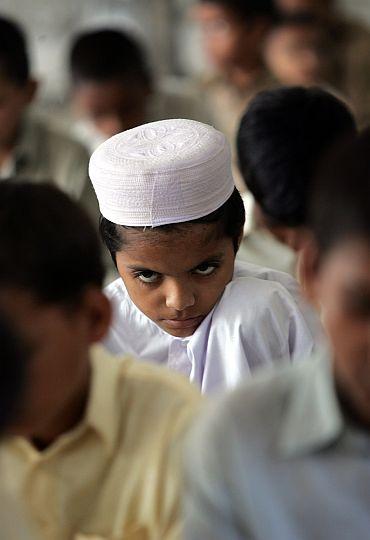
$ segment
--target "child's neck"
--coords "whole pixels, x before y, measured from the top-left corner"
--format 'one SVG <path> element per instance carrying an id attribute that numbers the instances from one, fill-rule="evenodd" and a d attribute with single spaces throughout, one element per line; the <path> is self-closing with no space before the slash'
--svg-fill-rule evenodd
<path id="1" fill-rule="evenodd" d="M 30 442 L 40 451 L 44 450 L 50 446 L 62 435 L 70 431 L 78 425 L 84 417 L 89 397 L 90 375 L 88 375 L 83 383 L 61 413 L 58 414 L 54 417 L 49 419 L 49 422 L 37 429 L 29 438 Z"/>
<path id="2" fill-rule="evenodd" d="M 226 74 L 226 76 L 229 81 L 237 90 L 242 92 L 247 90 L 253 86 L 259 78 L 261 74 L 263 67 L 260 62 L 256 58 L 256 61 L 248 64 L 248 66 L 235 65 L 231 67 Z"/>

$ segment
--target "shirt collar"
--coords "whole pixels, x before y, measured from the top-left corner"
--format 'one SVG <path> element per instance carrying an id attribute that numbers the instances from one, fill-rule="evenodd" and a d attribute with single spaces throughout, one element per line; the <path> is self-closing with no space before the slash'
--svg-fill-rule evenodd
<path id="1" fill-rule="evenodd" d="M 322 353 L 318 357 L 297 367 L 295 374 L 296 380 L 287 399 L 285 417 L 279 433 L 279 447 L 282 454 L 289 456 L 300 454 L 324 447 L 336 441 L 344 431 L 344 421 L 336 395 L 332 366 L 327 353 Z"/>
<path id="2" fill-rule="evenodd" d="M 91 361 L 92 371 L 89 400 L 85 417 L 85 423 L 100 435 L 110 454 L 113 451 L 120 423 L 120 412 L 117 408 L 117 392 L 120 378 L 119 373 L 122 367 L 121 362 L 116 358 L 106 353 L 104 349 L 100 346 L 94 346 L 91 351 Z"/>

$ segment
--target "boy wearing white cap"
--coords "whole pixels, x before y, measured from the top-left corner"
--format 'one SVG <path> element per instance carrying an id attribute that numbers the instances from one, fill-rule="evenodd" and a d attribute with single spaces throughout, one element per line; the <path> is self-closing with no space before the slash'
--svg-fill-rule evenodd
<path id="1" fill-rule="evenodd" d="M 174 369 L 182 373 L 198 384 L 205 393 L 234 386 L 239 380 L 257 369 L 275 362 L 287 362 L 307 357 L 312 353 L 316 329 L 310 313 L 301 303 L 295 281 L 284 274 L 241 263 L 234 267 L 235 257 L 242 235 L 244 220 L 244 206 L 232 178 L 229 146 L 224 136 L 212 127 L 190 120 L 168 120 L 140 126 L 111 138 L 95 151 L 90 162 L 90 175 L 102 212 L 101 233 L 121 276 L 106 288 L 106 293 L 113 303 L 116 314 L 105 346 L 112 352 L 128 352 Z"/>

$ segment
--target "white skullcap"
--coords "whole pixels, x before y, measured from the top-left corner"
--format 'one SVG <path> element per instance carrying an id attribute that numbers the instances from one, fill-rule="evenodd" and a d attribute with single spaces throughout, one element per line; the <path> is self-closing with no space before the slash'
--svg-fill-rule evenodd
<path id="1" fill-rule="evenodd" d="M 233 193 L 234 185 L 231 170 L 230 148 L 223 134 L 209 126 L 195 121 L 177 119 L 149 123 L 114 136 L 99 146 L 90 159 L 89 174 L 99 203 L 101 214 L 110 221 L 117 224 L 131 226 L 149 226 L 154 227 L 166 224 L 185 222 L 205 216 L 221 207 Z"/>

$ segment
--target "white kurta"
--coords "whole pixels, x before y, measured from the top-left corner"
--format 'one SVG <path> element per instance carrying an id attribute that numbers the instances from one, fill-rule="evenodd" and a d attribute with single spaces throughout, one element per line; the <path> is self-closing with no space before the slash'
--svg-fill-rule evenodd
<path id="1" fill-rule="evenodd" d="M 241 380 L 260 368 L 278 363 L 285 363 L 304 359 L 311 355 L 320 333 L 320 326 L 313 313 L 299 296 L 298 285 L 289 275 L 247 263 L 236 262 L 233 280 L 228 284 L 221 298 L 191 337 L 177 338 L 165 332 L 138 309 L 131 300 L 123 282 L 119 277 L 104 290 L 113 305 L 113 322 L 105 344 L 109 351 L 115 354 L 129 353 L 141 359 L 164 365 L 183 374 L 198 385 L 204 394 L 233 387 Z"/>

